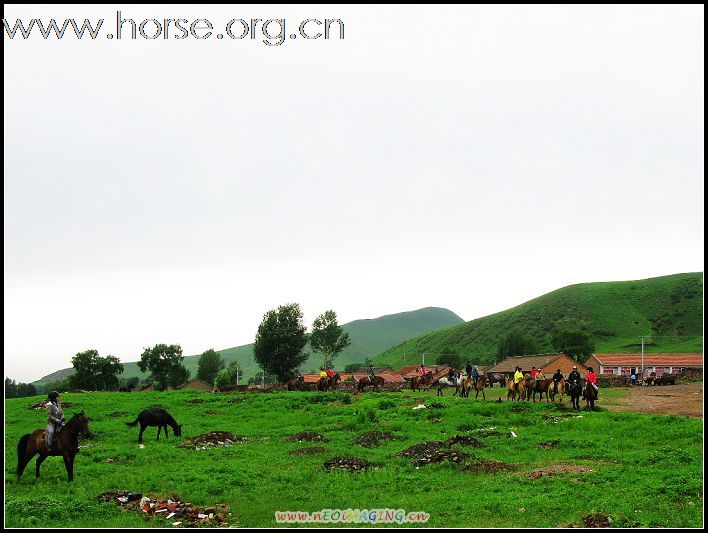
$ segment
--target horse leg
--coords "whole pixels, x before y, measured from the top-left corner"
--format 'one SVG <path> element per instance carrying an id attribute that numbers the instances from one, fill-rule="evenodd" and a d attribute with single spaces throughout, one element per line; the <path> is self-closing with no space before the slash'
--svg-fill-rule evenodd
<path id="1" fill-rule="evenodd" d="M 68 454 L 63 456 L 63 457 L 68 476 L 68 481 L 73 481 L 73 464 L 71 459 Z"/>
<path id="2" fill-rule="evenodd" d="M 157 439 L 159 442 L 160 431 L 161 433 L 162 427 L 161 425 L 158 425 Z"/>
<path id="3" fill-rule="evenodd" d="M 24 454 L 18 462 L 17 475 L 18 480 L 22 475 L 27 465 L 38 451 L 33 451 L 31 454 L 27 449 Z"/>
<path id="4" fill-rule="evenodd" d="M 164 427 L 165 438 L 167 439 L 169 437 L 168 430 L 168 426 L 166 425 L 162 426 Z"/>
<path id="5" fill-rule="evenodd" d="M 36 461 L 36 478 L 39 479 L 40 477 L 40 467 L 42 463 L 47 457 L 47 455 L 44 455 L 40 453 Z"/>
<path id="6" fill-rule="evenodd" d="M 142 443 L 143 441 L 142 439 L 144 431 L 145 430 L 147 426 L 143 426 L 141 423 L 141 426 L 139 436 L 139 443 Z"/>

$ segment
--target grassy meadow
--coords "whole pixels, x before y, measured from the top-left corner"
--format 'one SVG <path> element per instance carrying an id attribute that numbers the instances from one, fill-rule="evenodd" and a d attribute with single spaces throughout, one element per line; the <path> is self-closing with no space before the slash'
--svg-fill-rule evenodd
<path id="1" fill-rule="evenodd" d="M 138 511 L 125 511 L 113 503 L 97 503 L 97 496 L 103 492 L 126 490 L 154 496 L 178 496 L 199 506 L 229 503 L 234 526 L 274 527 L 274 511 L 388 508 L 430 512 L 429 527 L 552 527 L 560 525 L 583 525 L 584 515 L 601 512 L 611 518 L 613 527 L 700 527 L 702 523 L 702 420 L 681 417 L 584 410 L 576 418 L 567 405 L 525 402 L 495 402 L 505 391 L 487 388 L 487 401 L 452 397 L 450 390 L 440 399 L 433 392 L 367 393 L 356 397 L 345 393 L 208 394 L 190 390 L 134 393 L 68 393 L 62 396 L 67 416 L 84 409 L 96 438 L 84 440 L 75 461 L 75 481 L 69 484 L 62 459 L 52 456 L 43 463 L 41 480 L 34 480 L 34 460 L 29 464 L 21 480 L 16 481 L 16 446 L 20 436 L 44 425 L 45 413 L 28 408 L 43 398 L 10 399 L 5 401 L 5 519 L 7 527 L 169 527 L 169 522 L 157 517 L 146 520 Z M 518 469 L 493 473 L 462 471 L 460 463 L 446 462 L 415 467 L 409 459 L 396 453 L 422 441 L 449 439 L 456 435 L 476 436 L 484 448 L 459 445 L 453 447 L 470 455 L 461 462 L 468 466 L 480 461 L 500 461 Z M 143 449 L 137 443 L 139 428 L 125 427 L 143 408 L 163 404 L 183 427 L 183 437 L 155 440 L 157 428 L 146 429 Z M 219 429 L 247 437 L 247 441 L 229 446 L 195 451 L 176 447 L 182 439 Z M 356 456 L 376 465 L 366 472 L 326 471 L 322 463 L 336 456 Z M 555 465 L 586 466 L 593 470 L 587 474 L 569 473 L 532 479 L 525 472 Z M 355 444 L 356 437 L 369 430 L 389 431 L 396 438 L 372 449 Z M 307 429 L 328 436 L 329 442 L 286 442 L 287 437 Z M 308 446 L 323 446 L 325 453 L 300 457 L 289 452 Z M 627 389 L 605 389 L 599 405 L 625 393 Z M 541 444 L 556 440 L 555 448 L 545 449 Z M 488 427 L 500 433 L 482 437 Z M 413 410 L 421 402 L 430 408 Z"/>

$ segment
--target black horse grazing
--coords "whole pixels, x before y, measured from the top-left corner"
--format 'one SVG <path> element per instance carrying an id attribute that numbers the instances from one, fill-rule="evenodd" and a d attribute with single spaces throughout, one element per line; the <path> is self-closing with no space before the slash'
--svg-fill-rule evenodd
<path id="1" fill-rule="evenodd" d="M 26 466 L 35 455 L 39 454 L 36 464 L 36 478 L 40 478 L 40 467 L 43 461 L 49 456 L 63 456 L 69 482 L 73 480 L 73 469 L 74 459 L 79 450 L 78 441 L 79 434 L 90 436 L 88 425 L 89 418 L 85 416 L 83 412 L 73 416 L 65 426 L 63 426 L 56 437 L 55 446 L 50 454 L 47 449 L 47 429 L 39 429 L 30 434 L 23 435 L 18 444 L 18 457 L 17 476 L 19 480 Z"/>
<path id="2" fill-rule="evenodd" d="M 582 394 L 582 385 L 577 380 L 572 382 L 565 382 L 568 390 L 568 395 L 570 396 L 572 405 L 574 410 L 580 410 L 579 400 Z"/>
<path id="3" fill-rule="evenodd" d="M 137 419 L 131 423 L 127 423 L 128 427 L 133 427 L 140 423 L 139 443 L 142 443 L 142 438 L 145 428 L 151 426 L 158 426 L 157 440 L 159 440 L 160 431 L 164 428 L 166 437 L 168 437 L 167 425 L 170 425 L 173 429 L 175 436 L 181 436 L 181 431 L 182 425 L 178 425 L 173 417 L 164 409 L 145 409 L 139 414 Z"/>

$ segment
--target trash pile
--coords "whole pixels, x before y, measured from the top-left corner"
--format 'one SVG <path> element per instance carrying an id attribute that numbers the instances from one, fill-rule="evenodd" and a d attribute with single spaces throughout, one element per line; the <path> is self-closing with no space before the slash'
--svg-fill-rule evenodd
<path id="1" fill-rule="evenodd" d="M 293 435 L 287 438 L 287 442 L 301 442 L 305 441 L 312 442 L 328 442 L 329 438 L 321 434 L 311 431 L 305 431 Z"/>
<path id="2" fill-rule="evenodd" d="M 475 438 L 470 436 L 463 436 L 456 435 L 448 440 L 450 445 L 457 444 L 467 445 L 472 446 L 477 448 L 481 448 L 485 446 Z"/>
<path id="3" fill-rule="evenodd" d="M 382 431 L 375 430 L 373 431 L 369 431 L 357 437 L 356 442 L 358 444 L 365 447 L 376 447 L 381 445 L 384 441 L 388 440 L 392 440 L 394 438 L 392 434 Z"/>
<path id="4" fill-rule="evenodd" d="M 214 431 L 187 439 L 177 447 L 198 450 L 203 450 L 211 447 L 222 446 L 229 446 L 236 442 L 241 442 L 247 439 L 246 437 L 235 435 L 232 433 L 224 431 Z"/>
<path id="5" fill-rule="evenodd" d="M 315 455 L 320 453 L 324 453 L 327 449 L 323 447 L 312 446 L 306 447 L 294 450 L 289 453 L 292 455 Z"/>
<path id="6" fill-rule="evenodd" d="M 469 456 L 465 453 L 452 449 L 450 442 L 434 441 L 424 441 L 424 442 L 414 445 L 398 453 L 398 456 L 411 458 L 414 466 L 419 466 L 434 463 L 439 463 L 445 460 L 460 462 Z"/>
<path id="7" fill-rule="evenodd" d="M 512 471 L 517 469 L 518 467 L 514 465 L 492 460 L 491 461 L 479 460 L 476 463 L 468 465 L 461 469 L 461 471 L 472 472 L 486 472 L 493 473 L 501 471 Z"/>
<path id="8" fill-rule="evenodd" d="M 114 501 L 118 505 L 126 510 L 139 510 L 148 516 L 161 517 L 170 522 L 172 526 L 193 527 L 229 527 L 230 506 L 226 504 L 218 504 L 212 507 L 205 508 L 193 507 L 190 502 L 181 502 L 178 495 L 171 498 L 151 498 L 138 493 L 133 493 L 126 491 L 106 492 L 97 497 L 99 502 L 107 502 Z"/>
<path id="9" fill-rule="evenodd" d="M 349 456 L 338 456 L 329 460 L 324 463 L 325 468 L 330 469 L 338 469 L 358 471 L 363 471 L 373 466 L 372 464 L 365 460 Z"/>

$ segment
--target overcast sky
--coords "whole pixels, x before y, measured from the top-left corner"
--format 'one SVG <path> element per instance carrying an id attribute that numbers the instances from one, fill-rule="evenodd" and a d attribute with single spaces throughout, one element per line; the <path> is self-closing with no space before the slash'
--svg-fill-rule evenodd
<path id="1" fill-rule="evenodd" d="M 70 365 L 73 354 L 90 348 L 136 362 L 145 346 L 178 342 L 188 355 L 250 343 L 265 312 L 287 302 L 300 302 L 309 327 L 317 314 L 334 308 L 341 323 L 430 306 L 446 307 L 468 320 L 502 310 L 572 283 L 635 279 L 703 269 L 704 6 L 515 7 L 159 6 L 5 6 L 5 19 L 101 18 L 114 27 L 116 10 L 131 19 L 206 18 L 219 30 L 232 18 L 285 18 L 288 36 L 307 18 L 340 18 L 345 24 L 344 39 L 290 40 L 271 48 L 258 39 L 121 40 L 76 38 L 4 38 L 4 194 L 5 376 L 28 382 Z"/>

